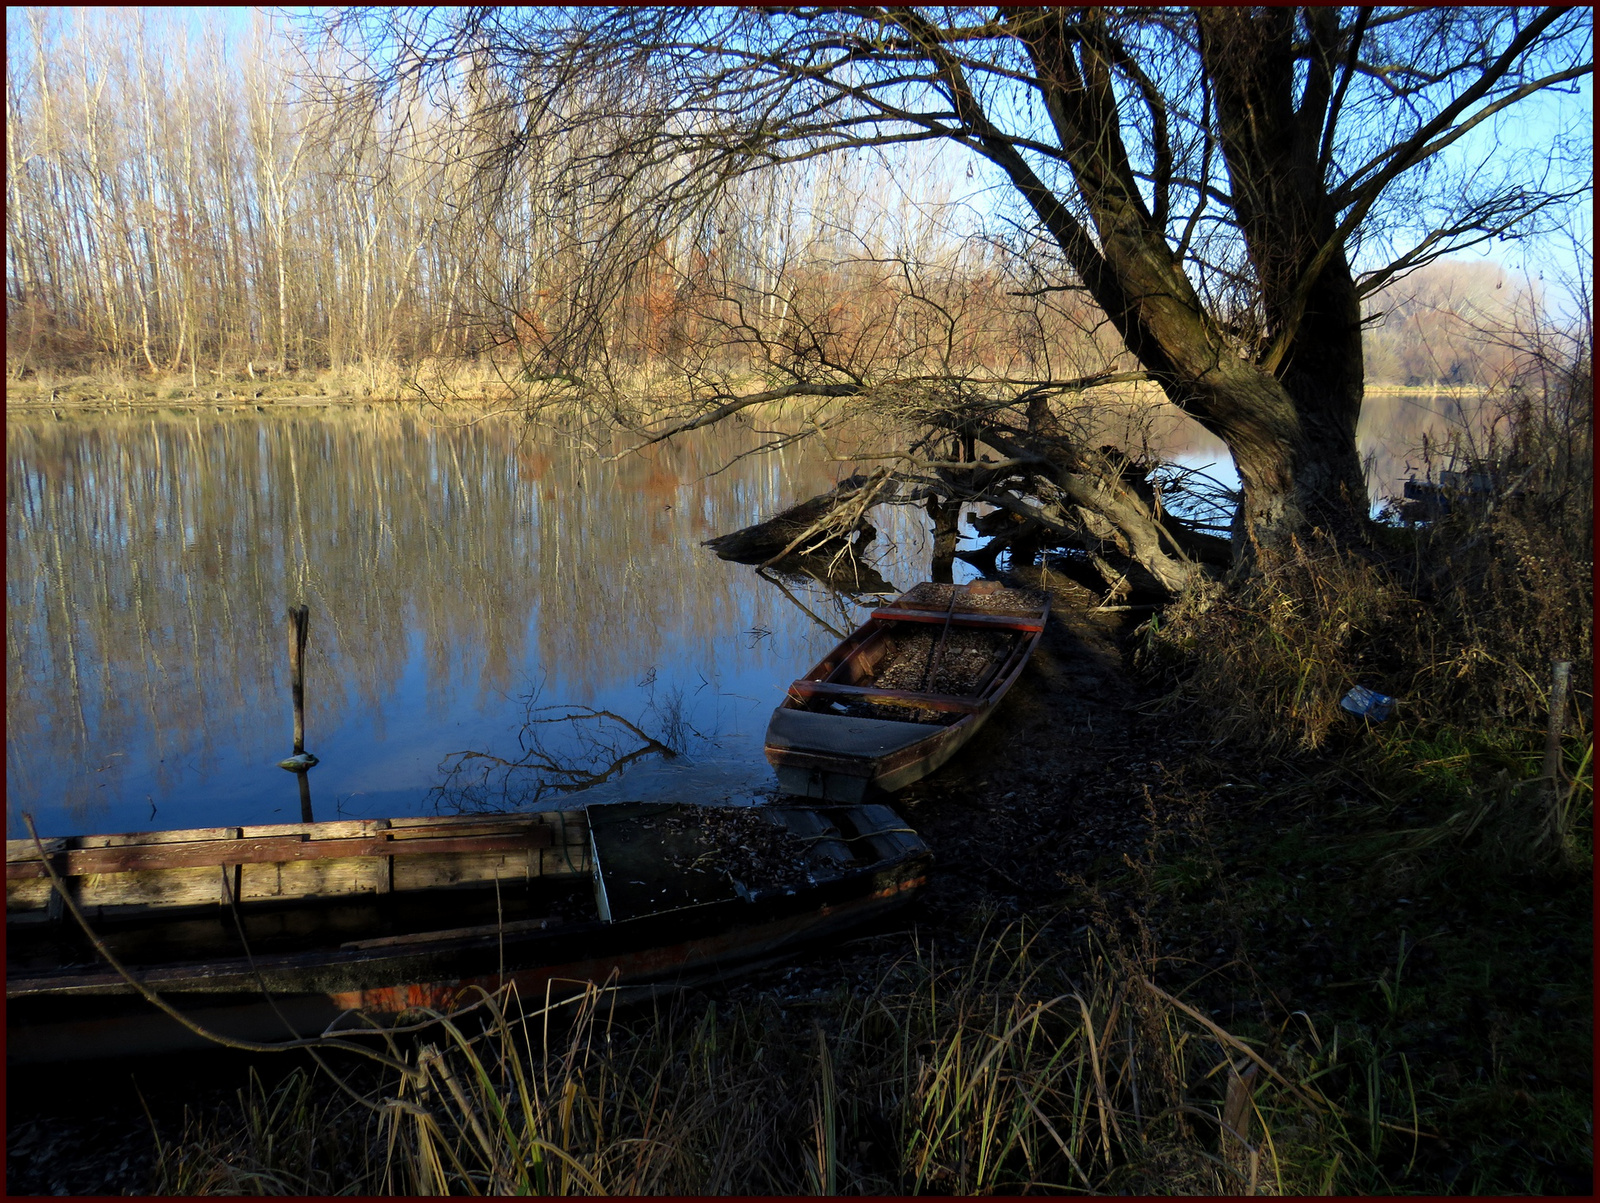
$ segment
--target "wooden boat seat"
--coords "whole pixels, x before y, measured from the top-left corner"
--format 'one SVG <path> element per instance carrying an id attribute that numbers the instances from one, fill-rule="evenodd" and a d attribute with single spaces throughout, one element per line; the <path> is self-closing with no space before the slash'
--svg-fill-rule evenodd
<path id="1" fill-rule="evenodd" d="M 790 685 L 789 693 L 798 700 L 817 698 L 844 703 L 857 702 L 876 702 L 957 714 L 974 713 L 983 708 L 983 703 L 978 698 L 828 682 L 797 680 Z"/>
<path id="2" fill-rule="evenodd" d="M 945 625 L 947 621 L 951 626 L 1024 631 L 1043 631 L 1047 612 L 1027 614 L 992 613 L 957 610 L 952 612 L 944 609 L 921 609 L 896 606 L 875 609 L 871 615 L 872 619 L 882 621 L 904 621 Z"/>
<path id="3" fill-rule="evenodd" d="M 796 709 L 780 708 L 774 712 L 766 736 L 766 745 L 771 748 L 826 752 L 853 757 L 879 757 L 927 738 L 932 729 L 926 724 L 822 714 Z"/>

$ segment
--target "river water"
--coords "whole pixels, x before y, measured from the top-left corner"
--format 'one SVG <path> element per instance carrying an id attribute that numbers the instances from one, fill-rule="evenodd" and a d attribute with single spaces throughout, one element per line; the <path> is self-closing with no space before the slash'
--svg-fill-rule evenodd
<path id="1" fill-rule="evenodd" d="M 308 778 L 316 818 L 393 816 L 559 803 L 563 785 L 588 785 L 585 801 L 629 793 L 749 801 L 775 783 L 760 749 L 766 720 L 782 691 L 878 601 L 720 561 L 700 541 L 750 523 L 850 472 L 808 443 L 728 463 L 762 440 L 743 425 L 708 431 L 609 464 L 557 437 L 531 441 L 513 422 L 441 423 L 418 413 L 332 409 L 317 413 L 13 422 L 8 426 L 7 639 L 8 836 L 19 837 L 25 810 L 46 834 L 296 821 L 301 814 L 297 779 L 276 766 L 292 749 L 285 608 L 309 607 L 305 746 L 321 760 Z M 905 588 L 926 573 L 926 520 L 918 510 L 886 506 L 879 518 L 878 589 Z"/>
<path id="2" fill-rule="evenodd" d="M 322 762 L 308 776 L 315 818 L 367 818 L 560 804 L 634 796 L 748 803 L 776 788 L 760 748 L 767 718 L 786 686 L 879 602 L 868 590 L 902 590 L 928 575 L 928 519 L 917 507 L 879 507 L 871 574 L 850 593 L 721 561 L 699 544 L 821 490 L 854 469 L 810 441 L 740 458 L 766 438 L 751 424 L 729 424 L 613 461 L 553 435 L 534 437 L 509 419 L 461 423 L 398 407 L 334 407 L 267 414 L 10 420 L 7 430 L 7 836 L 20 838 L 26 811 L 44 835 L 295 821 L 302 812 L 297 778 L 276 766 L 292 750 L 285 608 L 308 606 L 306 745 Z M 1435 406 L 1366 434 L 1376 494 L 1393 494 Z M 1231 481 L 1223 448 L 1157 433 L 1167 452 Z"/>

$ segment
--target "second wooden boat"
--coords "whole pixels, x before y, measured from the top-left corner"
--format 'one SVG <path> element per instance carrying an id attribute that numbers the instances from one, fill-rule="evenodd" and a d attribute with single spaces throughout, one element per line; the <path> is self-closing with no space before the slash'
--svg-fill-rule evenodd
<path id="1" fill-rule="evenodd" d="M 871 614 L 869 620 L 790 687 L 766 729 L 765 752 L 784 791 L 842 803 L 858 803 L 872 795 L 898 790 L 940 767 L 977 732 L 1020 674 L 1041 637 L 1049 610 L 1048 596 L 978 580 L 964 585 L 923 583 Z"/>

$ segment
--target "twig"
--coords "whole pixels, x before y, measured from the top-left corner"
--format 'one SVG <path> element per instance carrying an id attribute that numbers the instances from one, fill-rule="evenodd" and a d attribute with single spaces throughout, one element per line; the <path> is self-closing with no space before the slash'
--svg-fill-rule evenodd
<path id="1" fill-rule="evenodd" d="M 958 586 L 951 584 L 951 596 L 941 636 L 937 646 L 930 650 L 929 658 L 925 665 L 918 687 L 919 692 L 926 689 L 927 682 L 935 662 L 945 645 L 948 636 L 956 605 Z"/>

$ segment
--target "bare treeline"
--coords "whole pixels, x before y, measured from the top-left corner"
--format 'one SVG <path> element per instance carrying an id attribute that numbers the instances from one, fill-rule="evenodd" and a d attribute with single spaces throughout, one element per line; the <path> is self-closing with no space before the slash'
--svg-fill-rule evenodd
<path id="1" fill-rule="evenodd" d="M 8 10 L 7 155 L 7 355 L 9 372 L 126 369 L 191 374 L 330 368 L 498 353 L 529 377 L 572 363 L 566 290 L 589 246 L 580 206 L 563 206 L 538 173 L 509 178 L 492 206 L 474 203 L 483 180 L 467 108 L 484 102 L 470 77 L 453 96 L 412 96 L 377 113 L 315 83 L 339 75 L 340 63 L 305 59 L 285 31 L 262 18 L 237 31 L 172 10 Z M 1119 349 L 1081 298 L 1025 279 L 1028 249 L 976 236 L 935 153 L 923 149 L 797 166 L 780 185 L 745 186 L 705 222 L 648 239 L 642 261 L 616 265 L 606 324 L 580 357 L 602 371 L 637 373 L 665 362 L 727 369 L 793 354 L 797 338 L 856 367 L 888 359 L 977 368 L 1001 377 L 1073 376 L 1117 365 Z M 1393 317 L 1366 332 L 1372 378 L 1408 383 L 1484 383 L 1498 371 L 1480 336 L 1514 296 L 1496 270 L 1441 263 L 1392 289 Z"/>
<path id="2" fill-rule="evenodd" d="M 444 178 L 377 155 L 380 133 L 368 121 L 313 139 L 313 112 L 297 90 L 289 44 L 262 20 L 233 36 L 180 10 L 12 10 L 8 10 L 7 166 L 8 358 L 14 366 L 138 366 L 156 370 L 238 368 L 251 359 L 270 365 L 342 365 L 364 356 L 420 353 L 443 339 L 460 260 L 442 239 Z"/>
<path id="3" fill-rule="evenodd" d="M 496 354 L 527 377 L 561 372 L 576 326 L 562 285 L 579 274 L 591 215 L 563 202 L 537 173 L 512 179 L 486 205 L 470 127 L 462 131 L 459 108 L 481 102 L 470 79 L 453 97 L 410 97 L 378 114 L 318 85 L 339 67 L 300 56 L 291 37 L 260 19 L 240 33 L 163 9 L 8 11 L 7 166 L 7 354 L 9 371 L 122 369 L 192 373 L 334 368 L 377 361 L 416 367 L 433 357 Z M 615 265 L 604 330 L 582 356 L 595 370 L 633 373 L 665 359 L 727 370 L 792 351 L 796 337 L 855 362 L 926 357 L 1034 372 L 1102 362 L 1116 350 L 1094 336 L 1095 315 L 1076 298 L 1030 298 L 988 244 L 952 227 L 944 209 L 952 188 L 927 152 L 795 168 L 781 187 L 745 188 L 711 220 L 653 238 L 640 261 Z"/>
<path id="4" fill-rule="evenodd" d="M 1494 262 L 1443 260 L 1383 290 L 1373 298 L 1377 322 L 1363 334 L 1369 379 L 1407 385 L 1495 385 L 1504 382 L 1515 369 L 1519 330 L 1541 306 L 1541 299 L 1527 286 Z"/>

